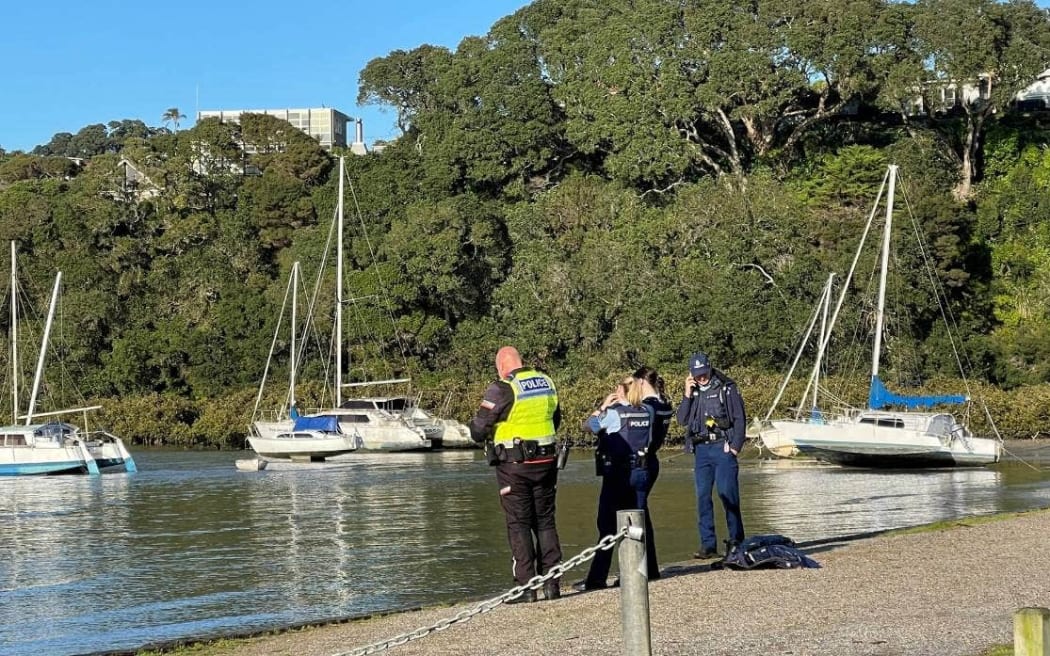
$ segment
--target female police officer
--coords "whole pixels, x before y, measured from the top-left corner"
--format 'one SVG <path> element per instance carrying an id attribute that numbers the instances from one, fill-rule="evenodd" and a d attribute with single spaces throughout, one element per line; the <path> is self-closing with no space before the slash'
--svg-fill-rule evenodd
<path id="1" fill-rule="evenodd" d="M 674 414 L 674 409 L 664 393 L 664 381 L 652 367 L 642 366 L 634 372 L 633 377 L 641 387 L 642 403 L 652 409 L 654 420 L 652 436 L 648 451 L 647 468 L 649 473 L 647 497 L 659 475 L 660 465 L 657 453 L 664 443 Z M 648 569 L 648 578 L 653 581 L 660 578 L 650 513 L 647 509 L 645 517 L 647 534 L 646 538 Z M 647 498 L 638 502 L 646 502 Z"/>
<path id="2" fill-rule="evenodd" d="M 598 504 L 597 525 L 601 538 L 616 533 L 616 511 L 635 508 L 648 511 L 647 499 L 651 486 L 649 455 L 656 420 L 653 409 L 642 402 L 648 383 L 629 377 L 619 384 L 614 392 L 605 398 L 600 408 L 584 421 L 584 429 L 597 435 L 596 467 L 603 480 Z M 584 584 L 586 590 L 606 588 L 612 556 L 610 549 L 596 552 Z M 658 575 L 654 549 L 647 555 L 649 573 Z M 647 544 L 652 544 L 652 525 L 647 512 L 646 523 Z"/>

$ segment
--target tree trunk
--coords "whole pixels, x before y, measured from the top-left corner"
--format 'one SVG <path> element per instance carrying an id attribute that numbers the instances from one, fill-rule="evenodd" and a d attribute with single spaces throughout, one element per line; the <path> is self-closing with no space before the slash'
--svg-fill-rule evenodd
<path id="1" fill-rule="evenodd" d="M 972 113 L 967 110 L 966 133 L 961 155 L 960 176 L 960 181 L 954 190 L 955 197 L 959 200 L 967 200 L 971 197 L 973 184 L 977 177 L 977 164 L 985 115 L 982 111 Z"/>

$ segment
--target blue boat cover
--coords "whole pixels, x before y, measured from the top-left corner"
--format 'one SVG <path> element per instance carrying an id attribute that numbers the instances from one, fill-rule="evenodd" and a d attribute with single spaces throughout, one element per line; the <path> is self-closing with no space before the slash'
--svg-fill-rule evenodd
<path id="1" fill-rule="evenodd" d="M 868 407 L 873 410 L 882 409 L 889 405 L 900 405 L 910 409 L 932 406 L 942 404 L 961 404 L 967 402 L 967 397 L 960 395 L 907 396 L 895 394 L 887 389 L 878 376 L 872 376 Z"/>
<path id="2" fill-rule="evenodd" d="M 325 432 L 336 433 L 340 432 L 338 418 L 335 416 L 327 416 L 305 417 L 301 416 L 295 419 L 293 430 L 297 431 L 304 430 L 315 430 Z"/>

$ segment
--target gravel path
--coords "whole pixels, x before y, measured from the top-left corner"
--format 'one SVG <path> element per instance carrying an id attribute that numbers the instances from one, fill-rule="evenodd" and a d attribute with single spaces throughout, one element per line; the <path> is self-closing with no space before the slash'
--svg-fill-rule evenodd
<path id="1" fill-rule="evenodd" d="M 814 570 L 710 571 L 708 566 L 689 563 L 664 568 L 665 577 L 650 584 L 651 630 L 654 655 L 744 655 L 748 654 L 815 655 L 975 655 L 994 644 L 1012 641 L 1012 613 L 1020 607 L 1050 605 L 1050 511 L 1043 510 L 999 521 L 932 532 L 878 537 L 806 549 L 823 567 Z M 568 594 L 559 601 L 501 607 L 443 631 L 389 650 L 395 655 L 482 654 L 517 656 L 524 654 L 600 655 L 621 653 L 619 589 Z M 234 656 L 332 656 L 448 618 L 476 604 L 414 611 L 253 639 L 213 653 Z"/>

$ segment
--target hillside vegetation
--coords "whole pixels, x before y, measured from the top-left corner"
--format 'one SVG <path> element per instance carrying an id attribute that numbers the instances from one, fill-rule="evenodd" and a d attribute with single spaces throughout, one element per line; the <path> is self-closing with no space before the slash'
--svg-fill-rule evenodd
<path id="1" fill-rule="evenodd" d="M 701 349 L 741 384 L 752 414 L 765 413 L 831 270 L 845 274 L 888 163 L 902 167 L 901 194 L 923 230 L 935 274 L 963 340 L 956 345 L 1007 438 L 1050 434 L 1050 120 L 1045 112 L 1019 112 L 1011 99 L 1050 65 L 1050 15 L 1028 0 L 774 1 L 538 0 L 452 50 L 426 45 L 374 59 L 361 73 L 359 100 L 392 108 L 403 134 L 377 154 L 348 158 L 346 286 L 348 290 L 346 381 L 411 375 L 433 404 L 452 392 L 452 414 L 465 421 L 493 373 L 492 356 L 506 342 L 552 373 L 562 388 L 569 432 L 619 375 L 643 363 L 659 367 L 677 394 L 689 354 Z M 301 261 L 304 281 L 316 276 L 336 206 L 337 160 L 309 138 L 274 117 L 246 114 L 239 126 L 210 120 L 177 132 L 126 119 L 58 135 L 30 153 L 0 151 L 0 243 L 17 242 L 20 277 L 36 308 L 46 308 L 53 273 L 64 271 L 61 344 L 52 355 L 87 399 L 102 401 L 113 429 L 150 444 L 241 446 L 293 262 Z M 887 358 L 884 379 L 901 386 L 951 387 L 958 372 L 935 302 L 919 288 L 926 275 L 914 250 L 899 255 L 903 278 L 892 346 L 901 359 Z M 945 109 L 940 94 L 959 80 L 984 85 L 985 95 Z M 302 373 L 304 406 L 317 397 L 326 374 L 318 357 Z M 289 342 L 280 335 L 272 376 L 287 376 Z M 69 403 L 72 390 L 50 382 L 49 405 Z M 845 308 L 844 325 L 863 323 L 870 307 Z M 315 320 L 318 335 L 331 331 L 330 312 Z M 0 324 L 10 331 L 9 305 L 0 308 Z M 128 163 L 146 177 L 128 185 Z M 0 370 L 10 373 L 9 352 L 1 349 Z"/>

